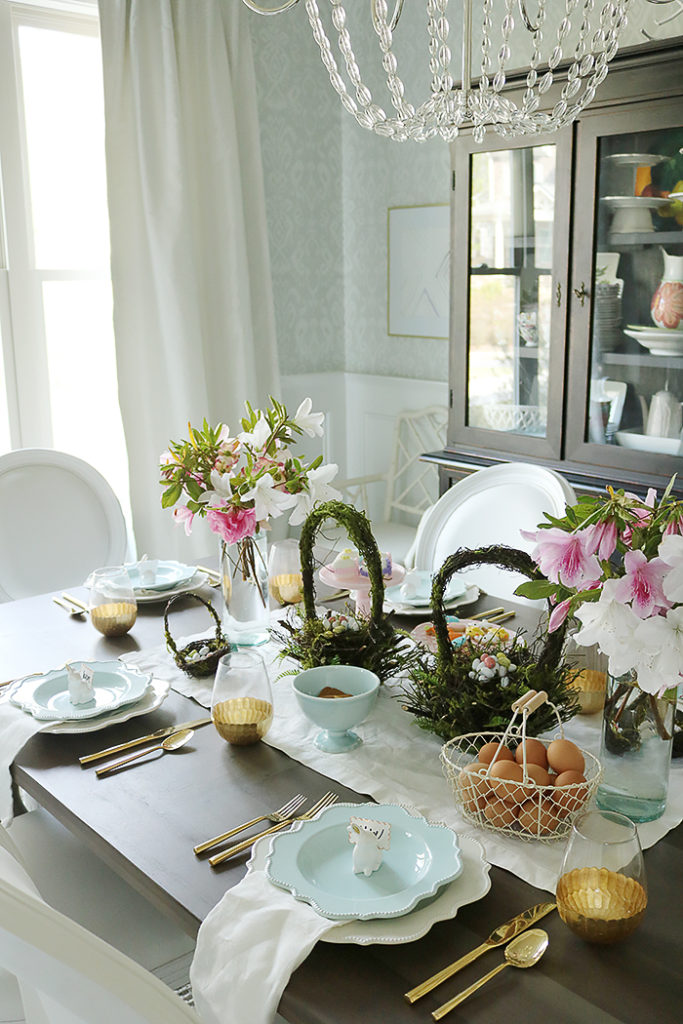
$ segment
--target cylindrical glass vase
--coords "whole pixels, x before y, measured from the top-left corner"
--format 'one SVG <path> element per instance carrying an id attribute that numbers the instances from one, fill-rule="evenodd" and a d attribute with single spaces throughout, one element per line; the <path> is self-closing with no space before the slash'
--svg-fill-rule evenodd
<path id="1" fill-rule="evenodd" d="M 640 690 L 634 672 L 617 678 L 608 675 L 606 696 L 603 714 L 603 727 L 600 759 L 603 767 L 603 778 L 598 788 L 596 802 L 600 809 L 624 814 L 636 823 L 658 819 L 663 813 L 666 805 L 673 736 L 673 729 L 676 695 L 659 698 Z"/>
<path id="2" fill-rule="evenodd" d="M 269 602 L 267 552 L 267 535 L 259 530 L 254 536 L 245 538 L 232 544 L 220 543 L 220 567 L 222 592 L 225 605 L 224 628 L 230 642 L 238 646 L 255 646 L 265 643 L 269 638 Z"/>

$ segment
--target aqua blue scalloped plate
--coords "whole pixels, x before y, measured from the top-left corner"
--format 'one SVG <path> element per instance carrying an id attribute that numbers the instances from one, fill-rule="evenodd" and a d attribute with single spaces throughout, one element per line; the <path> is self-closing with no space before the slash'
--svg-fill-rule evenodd
<path id="1" fill-rule="evenodd" d="M 354 804 L 334 804 L 312 821 L 300 822 L 289 831 L 274 837 L 265 870 L 272 883 L 291 892 L 296 899 L 309 903 L 322 916 L 336 920 L 391 918 L 408 914 L 422 901 L 432 897 L 446 884 L 454 880 L 462 872 L 462 862 L 456 834 L 448 827 L 411 814 L 400 805 Z M 391 823 L 391 847 L 384 852 L 381 867 L 367 877 L 355 874 L 352 869 L 353 847 L 348 838 L 347 830 L 351 816 L 360 816 Z"/>

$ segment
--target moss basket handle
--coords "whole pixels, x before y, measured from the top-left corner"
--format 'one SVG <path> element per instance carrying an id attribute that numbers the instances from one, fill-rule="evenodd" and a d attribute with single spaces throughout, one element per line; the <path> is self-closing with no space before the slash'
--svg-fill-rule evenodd
<path id="1" fill-rule="evenodd" d="M 193 599 L 204 605 L 208 610 L 212 616 L 216 624 L 216 642 L 219 644 L 225 640 L 222 630 L 220 619 L 210 601 L 205 599 L 199 595 L 194 593 L 188 593 L 186 594 L 179 594 L 171 598 L 167 603 L 164 614 L 164 632 L 167 646 L 175 656 L 178 655 L 177 647 L 170 633 L 168 622 L 168 615 L 174 603 L 182 599 Z"/>
<path id="2" fill-rule="evenodd" d="M 461 549 L 447 557 L 434 577 L 431 592 L 431 601 L 434 629 L 437 642 L 438 658 L 442 665 L 451 666 L 454 660 L 453 649 L 448 633 L 444 605 L 444 595 L 450 579 L 458 571 L 469 566 L 492 565 L 518 572 L 532 580 L 544 580 L 545 578 L 529 554 L 521 550 L 498 545 L 475 550 Z M 555 631 L 547 634 L 546 641 L 538 662 L 539 666 L 545 665 L 552 669 L 558 665 L 561 657 L 566 631 L 566 622 Z"/>
<path id="3" fill-rule="evenodd" d="M 371 585 L 371 621 L 377 625 L 381 622 L 384 599 L 384 587 L 379 550 L 367 516 L 353 506 L 337 501 L 329 501 L 314 508 L 303 525 L 299 544 L 303 589 L 303 601 L 306 619 L 311 620 L 316 618 L 314 598 L 314 575 L 313 546 L 315 538 L 324 521 L 331 518 L 344 527 L 358 550 L 364 557 Z"/>

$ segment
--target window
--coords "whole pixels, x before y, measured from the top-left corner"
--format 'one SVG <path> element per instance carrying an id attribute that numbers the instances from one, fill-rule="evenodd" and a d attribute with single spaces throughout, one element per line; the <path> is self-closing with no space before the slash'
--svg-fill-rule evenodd
<path id="1" fill-rule="evenodd" d="M 87 2 L 19 2 L 0 0 L 0 343 L 0 451 L 27 446 L 52 447 L 77 455 L 98 468 L 113 486 L 128 512 L 127 458 L 118 402 L 109 271 L 109 234 L 106 197 L 102 71 L 96 6 Z"/>

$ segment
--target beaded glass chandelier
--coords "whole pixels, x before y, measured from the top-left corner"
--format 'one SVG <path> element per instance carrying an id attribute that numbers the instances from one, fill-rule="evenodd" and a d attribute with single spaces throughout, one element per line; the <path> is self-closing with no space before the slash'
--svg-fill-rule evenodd
<path id="1" fill-rule="evenodd" d="M 473 0 L 421 0 L 425 4 L 427 57 L 431 80 L 429 97 L 417 104 L 408 101 L 392 45 L 405 0 L 395 0 L 391 16 L 385 0 L 370 0 L 372 24 L 377 37 L 379 55 L 394 112 L 392 116 L 374 102 L 370 89 L 364 83 L 352 46 L 344 4 L 339 0 L 328 0 L 331 21 L 336 37 L 337 58 L 321 18 L 320 6 L 316 0 L 304 0 L 308 18 L 330 80 L 344 107 L 363 127 L 395 140 L 424 140 L 436 136 L 452 142 L 461 128 L 472 128 L 475 139 L 481 142 L 488 128 L 503 136 L 528 135 L 552 131 L 571 123 L 592 99 L 618 49 L 619 37 L 626 24 L 626 14 L 632 0 L 479 0 L 476 10 L 482 21 L 478 42 L 473 38 Z M 461 16 L 462 36 L 460 74 L 453 74 L 448 9 Z M 517 104 L 505 94 L 506 71 L 522 69 L 522 94 Z M 299 0 L 283 0 L 278 7 L 266 7 L 255 0 L 243 0 L 247 7 L 258 14 L 279 14 L 292 8 Z M 549 110 L 543 100 L 556 77 L 562 82 L 560 96 Z"/>

